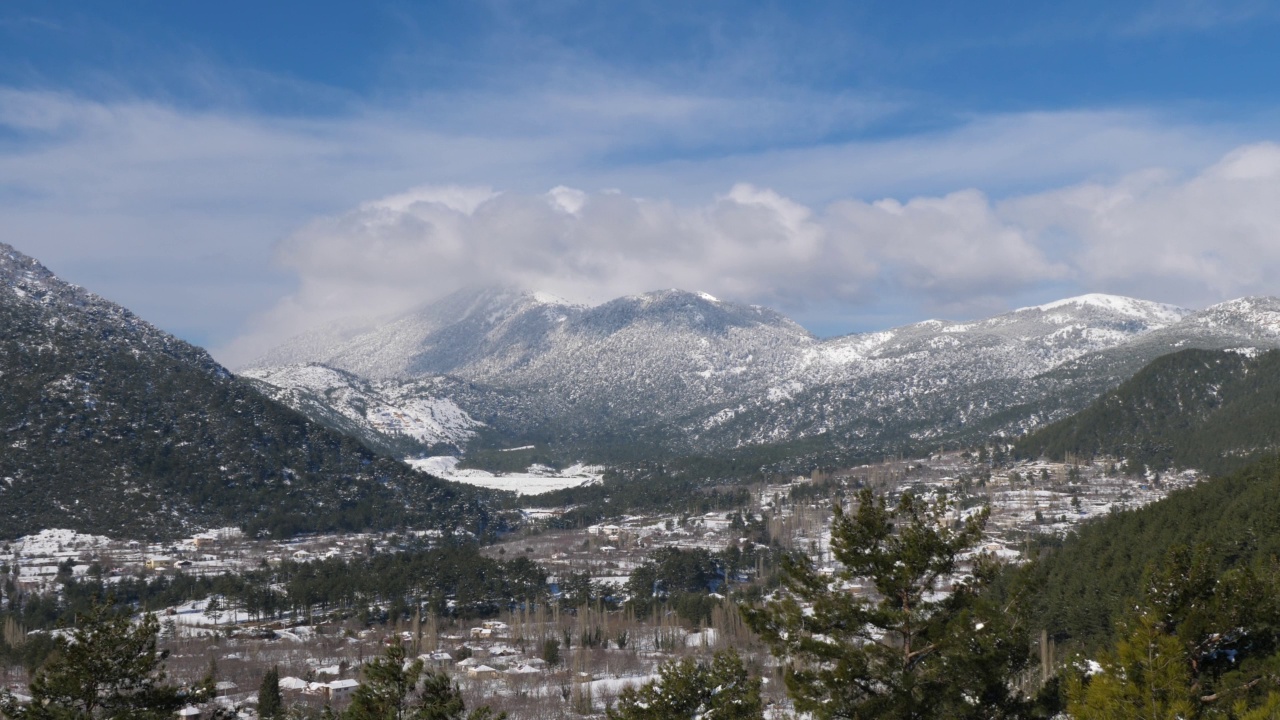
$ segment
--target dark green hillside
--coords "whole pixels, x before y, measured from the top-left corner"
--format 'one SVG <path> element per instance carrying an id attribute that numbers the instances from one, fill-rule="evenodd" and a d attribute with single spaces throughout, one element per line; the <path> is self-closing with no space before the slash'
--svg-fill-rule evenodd
<path id="1" fill-rule="evenodd" d="M 1041 559 L 1025 570 L 1033 624 L 1061 637 L 1089 644 L 1109 637 L 1114 622 L 1139 594 L 1144 569 L 1164 558 L 1172 547 L 1208 544 L 1213 560 L 1220 570 L 1239 565 L 1270 563 L 1280 558 L 1280 461 L 1272 459 L 1260 462 L 1228 476 L 1206 481 L 1192 488 L 1175 492 L 1164 500 L 1136 510 L 1117 513 L 1088 524 L 1053 549 L 1046 548 Z"/>
<path id="2" fill-rule="evenodd" d="M 404 525 L 482 530 L 491 522 L 480 495 L 470 489 L 436 480 L 378 456 L 351 439 L 315 425 L 293 411 L 272 402 L 220 367 L 206 353 L 150 326 L 122 308 L 58 280 L 36 262 L 0 244 L 0 537 L 13 537 L 53 526 L 127 537 L 172 536 L 199 527 L 230 525 L 277 534 L 343 529 L 392 528 Z"/>
<path id="3" fill-rule="evenodd" d="M 1275 454 L 1280 446 L 1280 351 L 1271 351 L 1252 358 L 1232 351 L 1186 350 L 1159 358 L 1128 380 L 1079 413 L 1026 436 L 1018 442 L 1014 452 L 1024 457 L 1047 456 L 1058 460 L 1069 454 L 1086 457 L 1105 454 L 1127 458 L 1135 469 L 1194 468 L 1210 472 L 1224 472 L 1247 465 L 1251 460 Z"/>

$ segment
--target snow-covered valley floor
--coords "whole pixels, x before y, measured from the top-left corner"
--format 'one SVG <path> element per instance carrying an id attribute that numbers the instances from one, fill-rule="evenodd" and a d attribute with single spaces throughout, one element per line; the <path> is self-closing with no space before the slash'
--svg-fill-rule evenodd
<path id="1" fill-rule="evenodd" d="M 521 495 L 534 495 L 561 489 L 599 483 L 605 469 L 600 466 L 577 464 L 559 471 L 543 465 L 532 465 L 523 473 L 498 474 L 478 469 L 458 469 L 459 458 L 450 456 L 436 456 L 427 458 L 407 461 L 414 469 L 448 480 L 494 489 L 515 492 Z"/>

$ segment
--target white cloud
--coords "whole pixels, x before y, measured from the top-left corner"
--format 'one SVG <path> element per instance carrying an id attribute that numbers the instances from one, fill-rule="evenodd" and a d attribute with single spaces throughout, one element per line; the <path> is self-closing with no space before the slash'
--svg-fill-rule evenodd
<path id="1" fill-rule="evenodd" d="M 855 304 L 882 287 L 893 284 L 936 304 L 953 303 L 968 296 L 1006 293 L 1063 274 L 1016 230 L 1002 225 L 981 193 L 969 192 L 905 203 L 843 201 L 819 212 L 773 191 L 740 183 L 707 204 L 688 206 L 608 192 L 592 194 L 561 188 L 545 195 L 494 194 L 486 188 L 428 187 L 365 204 L 344 215 L 315 222 L 290 237 L 281 247 L 280 261 L 300 277 L 300 288 L 269 315 L 255 337 L 243 339 L 234 354 L 242 358 L 284 334 L 349 314 L 381 315 L 476 283 L 512 284 L 586 302 L 666 287 L 697 289 L 736 300 L 793 306 L 835 300 Z M 571 198 L 575 209 L 566 213 L 565 198 Z"/>
<path id="2" fill-rule="evenodd" d="M 1280 155 L 1280 145 L 1243 146 L 1188 178 L 1160 169 L 1135 173 L 1111 183 L 1086 183 L 994 203 L 977 189 L 899 200 L 840 200 L 816 209 L 770 189 L 740 183 L 706 203 L 685 205 L 612 192 L 589 193 L 560 186 L 547 194 L 495 193 L 487 188 L 427 187 L 360 206 L 344 215 L 317 221 L 291 236 L 281 247 L 280 261 L 300 278 L 300 286 L 228 353 L 244 361 L 288 333 L 357 311 L 371 315 L 395 311 L 477 282 L 512 284 L 589 302 L 664 287 L 704 290 L 722 298 L 793 308 L 838 301 L 851 306 L 885 298 L 962 315 L 1008 305 L 1011 299 L 1053 282 L 1198 306 L 1244 294 L 1280 291 Z"/>
<path id="3" fill-rule="evenodd" d="M 1280 292 L 1280 190 L 1280 146 L 1266 143 L 1239 147 L 1214 164 L 1187 178 L 1159 170 L 1135 174 L 1111 184 L 1090 183 L 1009 201 L 1001 214 L 1030 228 L 1044 239 L 1060 238 L 1072 248 L 1071 261 L 1083 283 L 1102 289 L 1165 297 L 1194 306 L 1246 294 L 1274 294 Z"/>
<path id="4" fill-rule="evenodd" d="M 195 111 L 147 101 L 96 102 L 68 94 L 0 89 L 0 239 L 48 263 L 56 272 L 124 304 L 161 326 L 215 347 L 231 363 L 327 317 L 400 308 L 471 282 L 508 282 L 590 300 L 664 287 L 699 289 L 730 299 L 768 303 L 799 314 L 814 304 L 859 308 L 873 303 L 960 316 L 1002 306 L 1050 281 L 1194 304 L 1240 291 L 1267 292 L 1278 265 L 1271 244 L 1274 159 L 1259 145 L 1213 164 L 1254 130 L 1182 124 L 1135 112 L 1074 112 L 975 117 L 944 130 L 904 137 L 825 142 L 827 131 L 884 111 L 852 97 L 834 111 L 815 95 L 769 99 L 683 96 L 631 85 L 614 91 L 591 86 L 573 103 L 564 89 L 443 97 L 304 120 L 221 111 Z"/>

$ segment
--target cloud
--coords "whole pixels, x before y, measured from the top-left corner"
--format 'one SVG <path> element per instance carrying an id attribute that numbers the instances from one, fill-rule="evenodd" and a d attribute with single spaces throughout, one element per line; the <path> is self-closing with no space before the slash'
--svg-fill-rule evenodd
<path id="1" fill-rule="evenodd" d="M 776 305 L 804 322 L 809 309 L 823 304 L 827 315 L 894 306 L 899 316 L 971 314 L 1004 307 L 1047 282 L 1180 299 L 1156 278 L 1130 288 L 1117 268 L 1129 267 L 1146 279 L 1151 268 L 1108 256 L 1080 204 L 1137 192 L 1145 205 L 1182 187 L 1253 131 L 1243 128 L 1187 125 L 1137 112 L 1064 112 L 972 117 L 946 128 L 904 136 L 826 141 L 826 132 L 874 106 L 851 97 L 842 109 L 827 109 L 825 96 L 800 93 L 756 106 L 751 97 L 698 96 L 634 84 L 615 88 L 587 85 L 577 97 L 564 88 L 427 97 L 395 106 L 356 106 L 343 113 L 303 118 L 184 108 L 148 100 L 90 100 L 66 93 L 0 89 L 0 239 L 39 258 L 64 276 L 125 305 L 170 331 L 211 347 L 227 362 L 241 361 L 290 334 L 341 314 L 386 312 L 434 297 L 464 282 L 507 282 L 592 301 L 663 287 L 697 288 L 728 298 Z M 1238 257 L 1219 251 L 1217 280 L 1194 297 L 1228 293 Z M 1245 203 L 1244 198 L 1211 198 L 1205 190 L 1196 202 Z"/>
<path id="2" fill-rule="evenodd" d="M 794 308 L 817 302 L 861 303 L 885 288 L 900 288 L 934 304 L 953 304 L 970 296 L 1015 291 L 1066 272 L 1051 263 L 1018 230 L 1002 225 L 985 197 L 973 191 L 903 203 L 844 201 L 816 210 L 771 190 L 740 183 L 705 204 L 685 205 L 609 192 L 588 193 L 559 186 L 546 194 L 495 193 L 487 188 L 425 187 L 361 205 L 346 214 L 313 222 L 286 240 L 279 249 L 279 261 L 300 278 L 299 290 L 274 309 L 254 336 L 242 339 L 232 354 L 243 357 L 284 334 L 352 314 L 383 315 L 476 283 L 514 285 L 588 302 L 668 287 L 703 290 L 722 297 Z"/>
<path id="3" fill-rule="evenodd" d="M 1189 178 L 1162 171 L 1139 172 L 1112 184 L 1089 183 L 1008 201 L 999 212 L 1049 242 L 1051 237 L 1070 244 L 1076 275 L 1093 288 L 1164 298 L 1194 306 L 1247 294 L 1274 294 L 1280 292 L 1280 216 L 1280 145 L 1264 143 L 1241 147 Z"/>
<path id="4" fill-rule="evenodd" d="M 771 189 L 741 183 L 706 202 L 690 204 L 634 196 L 615 191 L 587 192 L 559 186 L 544 194 L 497 192 L 485 187 L 427 186 L 361 205 L 344 214 L 315 221 L 290 236 L 279 248 L 279 261 L 299 278 L 299 288 L 260 320 L 257 329 L 226 350 L 227 356 L 246 361 L 288 334 L 353 314 L 377 315 L 398 311 L 468 285 L 494 283 L 544 290 L 585 303 L 665 287 L 702 290 L 727 299 L 798 309 L 835 302 L 851 307 L 886 301 L 962 315 L 1008 306 L 1015 298 L 1065 285 L 1084 291 L 1107 291 L 1197 306 L 1242 295 L 1280 292 L 1280 159 L 1280 145 L 1258 144 L 1239 147 L 1206 168 L 1185 176 L 1164 169 L 1135 172 L 1110 183 L 1086 183 L 994 201 L 975 189 L 902 200 L 841 199 L 822 206 L 807 205 Z"/>

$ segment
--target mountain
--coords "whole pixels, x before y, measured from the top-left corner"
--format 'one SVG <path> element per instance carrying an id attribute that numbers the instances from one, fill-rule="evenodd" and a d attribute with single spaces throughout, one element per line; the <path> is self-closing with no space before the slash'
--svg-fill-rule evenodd
<path id="1" fill-rule="evenodd" d="M 1185 350 L 1160 357 L 1079 413 L 1033 432 L 1018 441 L 1014 451 L 1023 456 L 1045 455 L 1060 460 L 1068 454 L 1084 458 L 1102 455 L 1127 458 L 1133 471 L 1193 468 L 1216 473 L 1238 468 L 1258 458 L 1276 455 L 1280 448 L 1280 351 L 1261 352 Z"/>
<path id="2" fill-rule="evenodd" d="M 787 456 L 813 458 L 835 452 L 847 459 L 981 441 L 993 435 L 1015 436 L 1078 411 L 1159 356 L 1185 348 L 1280 348 L 1280 300 L 1249 297 L 1196 312 L 1131 298 L 1092 294 L 969 322 L 928 321 L 882 331 L 820 340 L 775 310 L 720 301 L 703 293 L 668 290 L 621 298 L 590 308 L 533 293 L 494 288 L 464 291 L 355 333 L 340 328 L 289 341 L 243 372 L 246 376 L 282 388 L 273 395 L 324 423 L 341 415 L 342 427 L 383 448 L 387 445 L 366 401 L 348 402 L 345 388 L 356 382 L 375 382 L 387 406 L 400 407 L 414 397 L 430 404 L 450 400 L 475 423 L 472 437 L 448 441 L 468 448 L 474 460 L 493 448 L 533 445 L 554 450 L 565 460 L 617 461 L 656 457 L 727 454 L 762 462 Z M 292 380 L 300 361 L 333 382 L 323 387 Z M 433 452 L 425 440 L 415 447 L 399 446 L 407 455 Z M 290 370 L 271 365 L 284 358 L 296 364 Z M 329 345 L 316 342 L 318 337 L 340 337 Z"/>
<path id="3" fill-rule="evenodd" d="M 267 398 L 217 364 L 207 353 L 154 327 L 123 308 L 57 278 L 36 261 L 0 243 L 0 481 L 0 537 L 14 537 L 54 526 L 121 537 L 171 537 L 202 528 L 232 525 L 277 535 L 320 530 L 415 527 L 482 531 L 494 522 L 481 493 L 415 472 Z"/>

